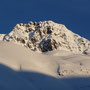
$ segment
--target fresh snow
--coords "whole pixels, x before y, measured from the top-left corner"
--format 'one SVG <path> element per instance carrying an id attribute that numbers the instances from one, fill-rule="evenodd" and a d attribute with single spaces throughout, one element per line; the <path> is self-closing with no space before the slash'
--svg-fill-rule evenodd
<path id="1" fill-rule="evenodd" d="M 4 38 L 5 34 L 0 34 L 0 40 L 1 42 Z"/>
<path id="2" fill-rule="evenodd" d="M 0 90 L 90 90 L 90 57 L 89 55 L 75 54 L 74 54 L 64 51 L 56 50 L 58 51 L 53 51 L 45 53 L 39 53 L 31 51 L 30 50 L 25 48 L 22 46 L 13 43 L 7 42 L 2 42 L 4 41 L 0 42 Z"/>
<path id="3" fill-rule="evenodd" d="M 90 90 L 90 41 L 78 35 L 67 29 L 64 25 L 55 23 L 52 21 L 44 21 L 42 22 L 30 22 L 27 24 L 17 24 L 12 31 L 8 34 L 0 34 L 0 90 Z"/>

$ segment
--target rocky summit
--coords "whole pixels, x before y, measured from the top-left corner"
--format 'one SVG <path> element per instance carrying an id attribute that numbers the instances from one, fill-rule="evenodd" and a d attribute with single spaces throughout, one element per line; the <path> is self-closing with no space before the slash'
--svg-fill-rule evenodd
<path id="1" fill-rule="evenodd" d="M 56 49 L 61 50 L 70 51 L 70 52 L 78 54 L 84 53 L 85 54 L 89 54 L 90 50 L 90 41 L 78 35 L 67 29 L 64 25 L 55 23 L 53 21 L 33 22 L 32 21 L 27 24 L 17 24 L 14 28 L 10 33 L 6 35 L 1 35 L 0 37 L 2 36 L 3 38 L 4 39 L 0 39 L 0 40 L 9 41 L 7 42 L 12 42 L 23 45 L 24 46 L 27 48 L 29 48 L 34 51 L 47 52 L 47 51 L 58 50 Z"/>

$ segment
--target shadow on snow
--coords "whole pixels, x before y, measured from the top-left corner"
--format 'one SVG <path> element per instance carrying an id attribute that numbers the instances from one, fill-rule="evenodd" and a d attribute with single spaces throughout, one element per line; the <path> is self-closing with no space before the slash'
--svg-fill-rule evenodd
<path id="1" fill-rule="evenodd" d="M 57 78 L 43 74 L 35 72 L 19 71 L 15 71 L 8 67 L 2 64 L 0 64 L 0 90 L 90 90 L 90 78 L 88 77 L 77 77 L 61 78 Z"/>

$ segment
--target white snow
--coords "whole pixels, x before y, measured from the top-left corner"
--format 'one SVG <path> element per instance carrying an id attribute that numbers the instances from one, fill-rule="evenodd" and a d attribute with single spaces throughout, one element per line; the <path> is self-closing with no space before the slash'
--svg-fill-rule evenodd
<path id="1" fill-rule="evenodd" d="M 4 41 L 0 42 L 0 90 L 90 90 L 90 69 L 90 56 L 88 55 L 77 54 L 73 54 L 69 52 L 63 51 L 58 50 L 45 53 L 39 53 L 31 51 L 28 49 L 22 46 L 13 43 L 7 42 L 2 42 Z"/>
<path id="2" fill-rule="evenodd" d="M 27 24 L 17 24 L 12 31 L 8 34 L 0 34 L 0 90 L 90 90 L 90 41 L 78 35 L 67 29 L 64 25 L 55 23 L 51 21 L 44 21 L 42 22 L 31 22 Z"/>
<path id="3" fill-rule="evenodd" d="M 0 34 L 0 40 L 1 42 L 4 38 L 5 34 Z"/>
<path id="4" fill-rule="evenodd" d="M 31 22 L 27 24 L 17 24 L 14 28 L 9 34 L 5 36 L 4 40 L 11 42 L 18 43 L 16 44 L 21 44 L 26 47 L 32 49 L 30 50 L 42 51 L 40 52 L 51 51 L 57 49 L 68 51 L 69 51 L 76 54 L 80 54 L 87 50 L 88 49 L 90 49 L 90 48 L 87 47 L 90 47 L 90 41 L 78 35 L 67 29 L 64 25 L 55 23 L 52 21 L 44 21 L 42 22 Z"/>

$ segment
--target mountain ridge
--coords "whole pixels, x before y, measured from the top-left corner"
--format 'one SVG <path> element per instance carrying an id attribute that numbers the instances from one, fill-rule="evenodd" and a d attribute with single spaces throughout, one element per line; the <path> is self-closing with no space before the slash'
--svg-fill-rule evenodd
<path id="1" fill-rule="evenodd" d="M 55 23 L 52 21 L 32 22 L 32 21 L 27 24 L 22 24 L 24 23 L 18 24 L 14 27 L 14 28 L 9 34 L 5 35 L 3 35 L 3 40 L 6 41 L 17 43 L 22 45 L 26 47 L 32 49 L 30 50 L 44 52 L 56 50 L 58 49 L 72 52 L 78 54 L 82 53 L 86 54 L 90 53 L 88 52 L 90 49 L 90 41 L 89 41 L 86 39 L 82 37 L 77 34 L 76 34 L 69 30 L 62 24 Z"/>
<path id="2" fill-rule="evenodd" d="M 0 90 L 90 90 L 90 50 L 89 52 L 90 41 L 78 35 L 67 29 L 64 25 L 55 23 L 51 21 L 45 21 L 43 22 L 31 22 L 27 24 L 17 24 L 12 31 L 8 34 L 0 34 Z M 41 53 L 37 53 L 39 52 L 37 51 L 42 52 Z"/>

